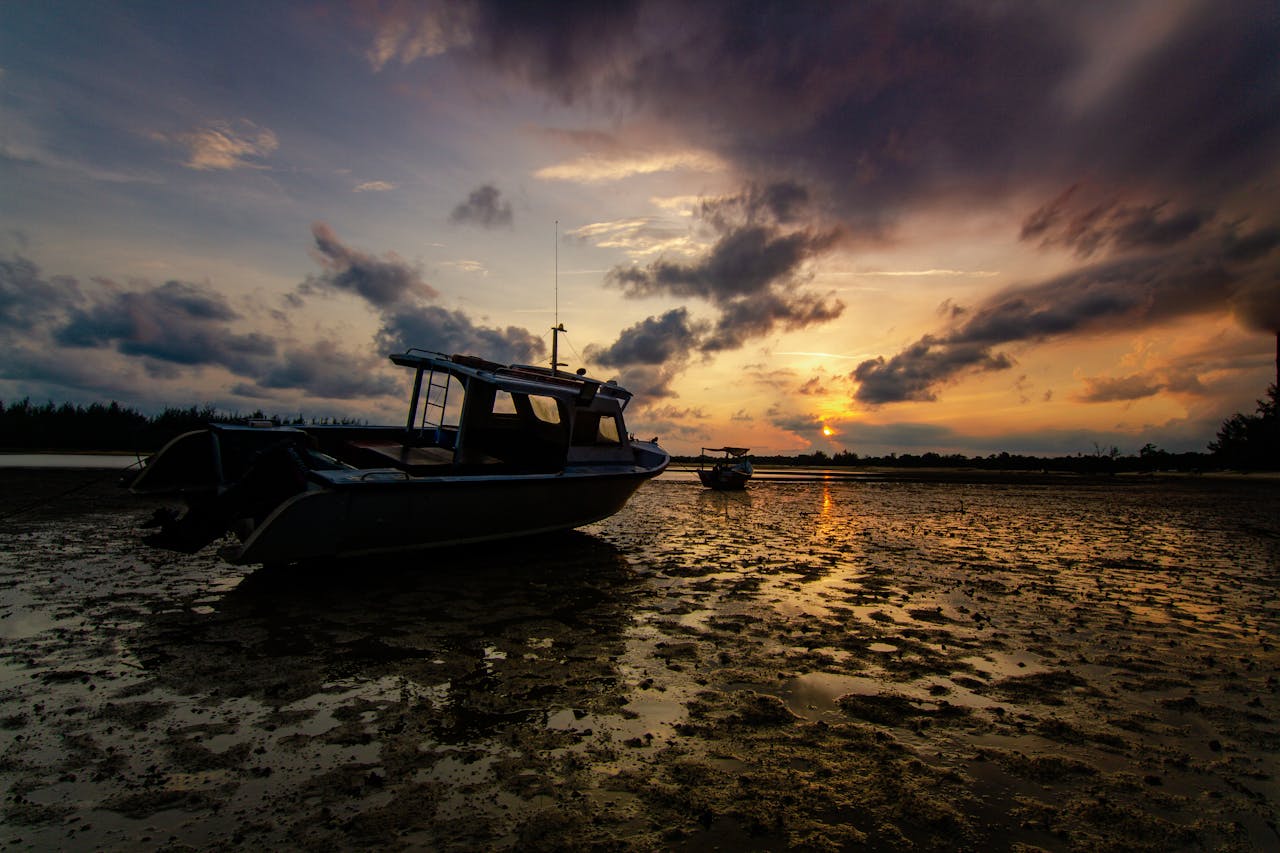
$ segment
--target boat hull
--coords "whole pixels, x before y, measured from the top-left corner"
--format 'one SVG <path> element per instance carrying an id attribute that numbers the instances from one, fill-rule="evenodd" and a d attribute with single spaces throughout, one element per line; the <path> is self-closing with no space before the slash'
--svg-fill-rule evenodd
<path id="1" fill-rule="evenodd" d="M 280 505 L 238 544 L 223 549 L 223 556 L 234 563 L 277 563 L 400 552 L 518 537 L 579 527 L 614 515 L 646 480 L 661 472 L 666 463 L 652 468 L 637 467 L 612 473 L 566 471 L 558 474 L 515 477 L 460 477 L 337 482 L 297 494 Z"/>
<path id="2" fill-rule="evenodd" d="M 703 485 L 714 490 L 725 491 L 744 490 L 752 475 L 732 470 L 718 469 L 716 470 L 702 470 L 698 471 L 699 478 Z"/>

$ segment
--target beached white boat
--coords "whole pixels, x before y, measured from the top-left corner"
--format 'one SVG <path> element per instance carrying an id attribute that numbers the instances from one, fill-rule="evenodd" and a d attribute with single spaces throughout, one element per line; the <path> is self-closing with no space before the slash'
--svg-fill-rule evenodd
<path id="1" fill-rule="evenodd" d="M 749 448 L 727 447 L 716 448 L 701 448 L 698 473 L 699 478 L 704 486 L 721 491 L 742 490 L 753 475 L 753 468 L 750 461 L 744 457 Z M 706 465 L 708 451 L 715 453 L 723 453 L 724 457 L 714 462 L 709 468 Z"/>
<path id="2" fill-rule="evenodd" d="M 506 538 L 578 527 L 614 515 L 643 482 L 665 470 L 671 457 L 653 441 L 638 441 L 628 436 L 622 413 L 632 394 L 617 385 L 552 368 L 498 364 L 474 357 L 413 350 L 389 356 L 394 363 L 415 370 L 407 423 L 403 427 L 329 426 L 215 425 L 177 437 L 154 456 L 129 486 L 139 494 L 181 494 L 188 505 L 185 514 L 160 515 L 153 544 L 191 552 L 230 531 L 241 541 L 222 550 L 231 562 L 269 564 L 407 550 Z"/>

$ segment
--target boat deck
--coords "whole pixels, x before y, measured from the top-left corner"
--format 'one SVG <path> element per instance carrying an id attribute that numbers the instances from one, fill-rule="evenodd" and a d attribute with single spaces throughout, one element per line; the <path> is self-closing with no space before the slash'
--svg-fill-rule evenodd
<path id="1" fill-rule="evenodd" d="M 407 445 L 395 440 L 381 439 L 353 439 L 345 442 L 343 456 L 358 468 L 381 468 L 390 467 L 414 476 L 429 476 L 487 469 L 504 465 L 503 460 L 493 456 L 472 452 L 464 454 L 457 460 L 453 450 L 440 447 Z"/>

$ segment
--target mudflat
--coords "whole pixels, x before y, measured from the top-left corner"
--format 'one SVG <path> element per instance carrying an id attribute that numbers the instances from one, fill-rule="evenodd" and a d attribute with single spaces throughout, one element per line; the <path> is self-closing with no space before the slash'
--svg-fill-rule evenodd
<path id="1" fill-rule="evenodd" d="M 1270 850 L 1280 843 L 1280 489 L 1275 481 L 1209 478 L 958 482 L 953 478 L 753 483 L 745 494 L 712 493 L 689 481 L 661 478 L 646 485 L 621 514 L 574 534 L 386 559 L 266 570 L 225 564 L 211 548 L 188 557 L 145 546 L 140 526 L 156 506 L 116 488 L 114 471 L 0 469 L 0 843 L 13 849 L 746 849 Z"/>

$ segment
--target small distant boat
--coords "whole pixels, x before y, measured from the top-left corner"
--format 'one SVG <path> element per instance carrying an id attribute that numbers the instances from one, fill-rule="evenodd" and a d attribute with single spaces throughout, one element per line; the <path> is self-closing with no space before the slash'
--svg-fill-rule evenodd
<path id="1" fill-rule="evenodd" d="M 475 357 L 411 350 L 390 356 L 391 361 L 416 372 L 405 426 L 277 426 L 264 422 L 236 425 L 217 424 L 177 437 L 151 458 L 129 487 L 137 494 L 180 494 L 188 505 L 184 515 L 161 511 L 153 521 L 162 530 L 147 540 L 161 546 L 192 553 L 231 530 L 240 541 L 221 552 L 230 562 L 271 564 L 409 550 L 508 538 L 578 527 L 616 514 L 642 483 L 665 470 L 671 457 L 653 441 L 629 438 L 622 413 L 633 394 L 615 384 L 547 367 L 499 364 Z"/>
<path id="2" fill-rule="evenodd" d="M 744 457 L 750 448 L 726 447 L 716 448 L 701 448 L 698 476 L 703 485 L 709 488 L 722 491 L 743 490 L 753 474 L 753 469 L 750 461 Z M 723 458 L 716 461 L 709 467 L 705 466 L 708 452 L 725 454 Z"/>

